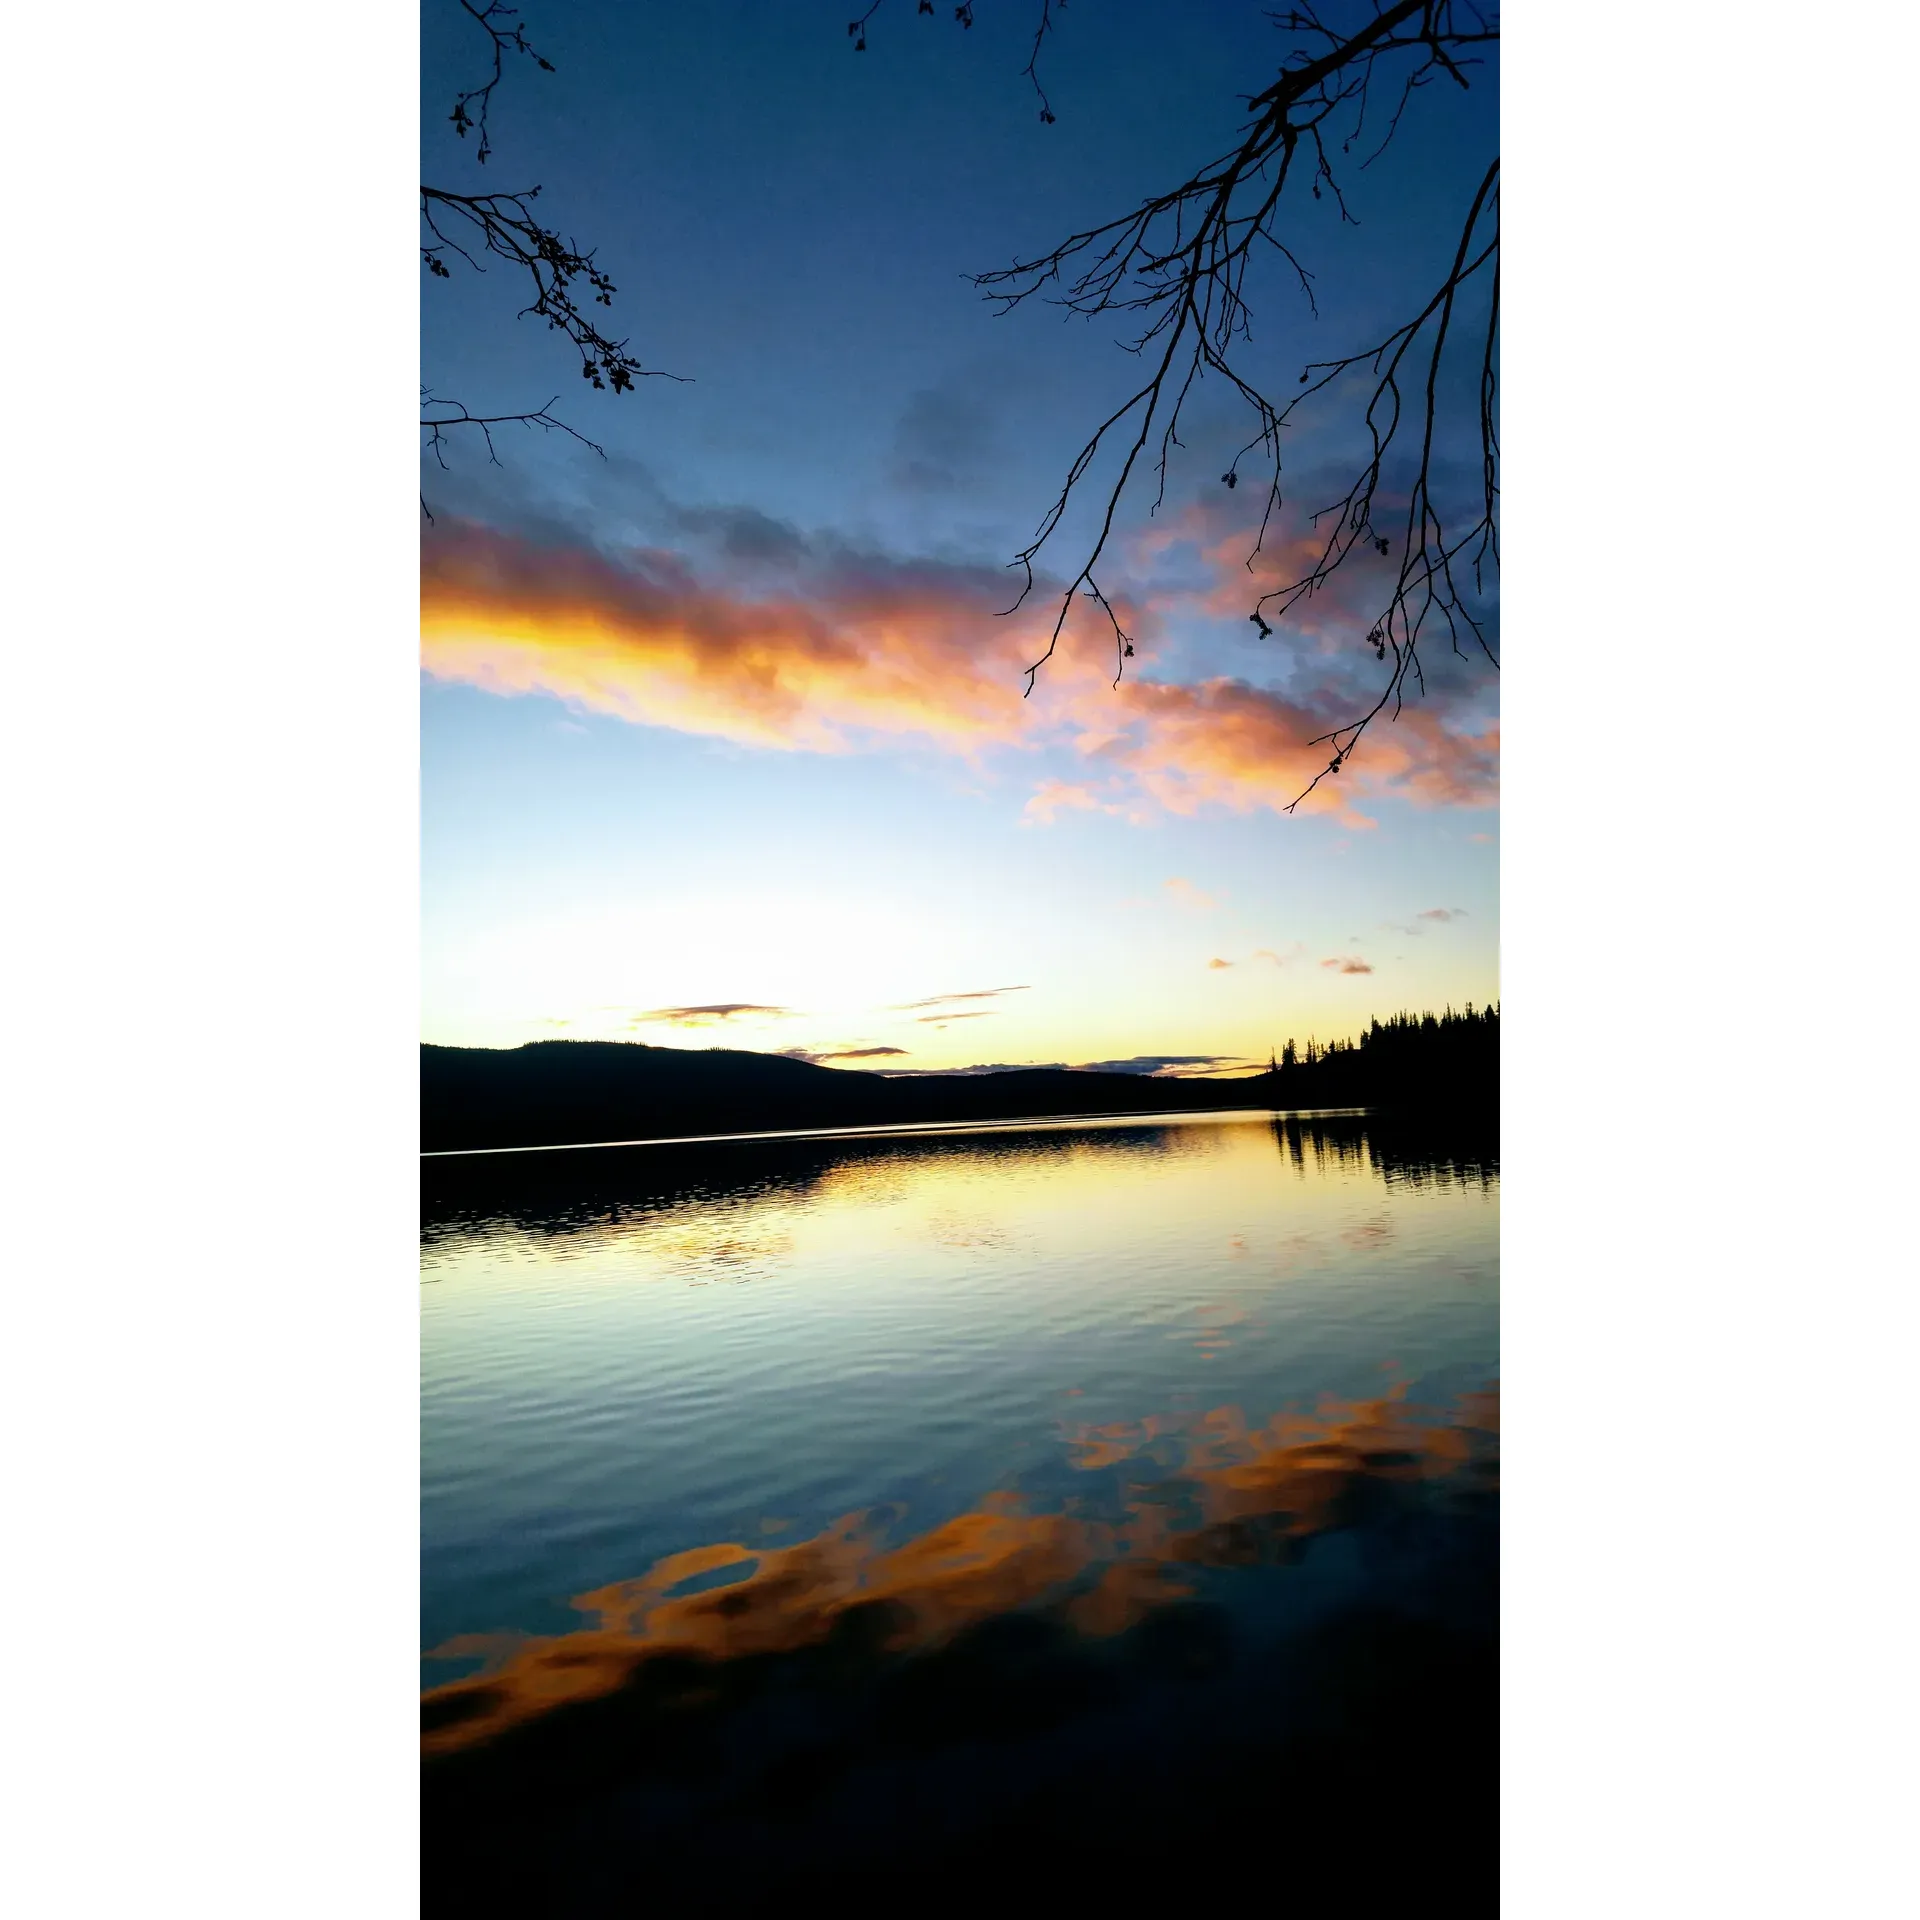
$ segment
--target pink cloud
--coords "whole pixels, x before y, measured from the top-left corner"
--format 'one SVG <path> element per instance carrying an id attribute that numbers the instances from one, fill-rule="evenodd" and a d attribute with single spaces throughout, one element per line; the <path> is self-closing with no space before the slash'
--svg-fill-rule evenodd
<path id="1" fill-rule="evenodd" d="M 508 695 L 543 694 L 629 721 L 780 751 L 854 753 L 908 740 L 978 761 L 987 752 L 1074 747 L 1087 763 L 1086 779 L 1041 781 L 1027 804 L 1027 818 L 1043 824 L 1070 810 L 1144 817 L 1149 812 L 1283 810 L 1327 764 L 1329 749 L 1307 741 L 1354 718 L 1368 702 L 1352 685 L 1284 695 L 1227 677 L 1189 684 L 1128 678 L 1113 688 L 1110 650 L 1078 608 L 1059 651 L 1024 699 L 1024 668 L 1043 651 L 1052 610 L 1037 603 L 1006 619 L 999 570 L 835 553 L 762 593 L 702 577 L 683 557 L 644 549 L 613 556 L 443 519 L 427 536 L 422 561 L 423 664 L 430 675 Z M 1360 829 L 1374 824 L 1358 802 L 1391 796 L 1421 807 L 1488 806 L 1496 796 L 1498 728 L 1454 725 L 1433 705 L 1415 706 L 1371 731 L 1361 754 L 1300 806 Z M 1123 620 L 1138 623 L 1144 608 L 1121 603 Z"/>

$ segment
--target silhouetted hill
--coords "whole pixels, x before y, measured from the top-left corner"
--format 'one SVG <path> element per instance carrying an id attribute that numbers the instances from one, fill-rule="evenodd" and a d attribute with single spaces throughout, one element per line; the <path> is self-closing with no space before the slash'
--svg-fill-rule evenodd
<path id="1" fill-rule="evenodd" d="M 422 1151 L 574 1144 L 776 1130 L 947 1123 L 1033 1117 L 1384 1104 L 1492 1109 L 1497 1084 L 1498 1018 L 1469 1010 L 1466 1015 L 1407 1017 L 1373 1025 L 1360 1042 L 1297 1055 L 1292 1042 L 1279 1070 L 1226 1079 L 1186 1080 L 1045 1068 L 966 1075 L 898 1078 L 739 1050 L 686 1050 L 617 1042 L 537 1041 L 511 1050 L 422 1046 Z"/>
<path id="2" fill-rule="evenodd" d="M 1049 1069 L 903 1079 L 734 1050 L 688 1051 L 627 1043 L 543 1041 L 506 1051 L 422 1046 L 422 1150 L 576 1143 L 754 1131 L 950 1122 L 1035 1116 L 1188 1110 L 1237 1104 L 1243 1082 L 1215 1084 Z"/>

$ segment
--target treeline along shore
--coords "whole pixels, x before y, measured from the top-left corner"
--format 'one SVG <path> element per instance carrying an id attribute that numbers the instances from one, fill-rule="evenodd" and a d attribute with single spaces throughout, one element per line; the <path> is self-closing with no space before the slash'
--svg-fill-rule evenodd
<path id="1" fill-rule="evenodd" d="M 422 1046 L 422 1152 L 457 1152 L 777 1131 L 1153 1113 L 1358 1106 L 1413 1109 L 1486 1123 L 1498 1102 L 1499 1008 L 1468 1009 L 1376 1020 L 1354 1041 L 1287 1043 L 1269 1068 L 1247 1075 L 1187 1079 L 1056 1067 L 897 1077 L 735 1049 L 688 1050 L 619 1042 L 551 1040 L 505 1049 Z"/>

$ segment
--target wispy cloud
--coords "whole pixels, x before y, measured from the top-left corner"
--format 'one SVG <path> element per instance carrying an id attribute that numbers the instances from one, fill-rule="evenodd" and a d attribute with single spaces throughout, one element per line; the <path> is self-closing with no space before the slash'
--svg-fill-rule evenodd
<path id="1" fill-rule="evenodd" d="M 1111 687 L 1110 650 L 1070 620 L 1067 641 L 1026 700 L 1023 676 L 1051 620 L 1040 596 L 1016 618 L 1003 618 L 1005 583 L 1000 568 L 890 557 L 805 538 L 774 522 L 741 530 L 741 514 L 708 509 L 729 542 L 753 535 L 750 569 L 647 548 L 607 554 L 579 544 L 500 531 L 446 515 L 427 531 L 422 564 L 423 665 L 430 674 L 502 694 L 544 694 L 626 720 L 773 750 L 848 753 L 910 740 L 975 759 L 991 751 L 1047 747 L 1076 749 L 1088 768 L 1083 779 L 1045 784 L 1029 804 L 1029 819 L 1054 819 L 1062 809 L 1127 813 L 1284 809 L 1326 763 L 1326 749 L 1306 744 L 1371 704 L 1351 649 L 1312 663 L 1322 682 L 1284 694 L 1224 676 L 1186 684 L 1133 677 Z M 1360 757 L 1303 805 L 1361 828 L 1371 823 L 1356 802 L 1386 796 L 1424 807 L 1490 806 L 1496 792 L 1497 726 L 1461 716 L 1437 696 L 1374 728 Z M 1150 652 L 1153 608 L 1118 599 Z"/>
<path id="2" fill-rule="evenodd" d="M 997 1009 L 979 1009 L 977 1010 L 936 1013 L 920 1016 L 915 1024 L 927 1024 L 944 1025 L 953 1021 L 995 1016 Z"/>
<path id="3" fill-rule="evenodd" d="M 910 1050 L 894 1046 L 869 1046 L 819 1051 L 796 1047 L 779 1050 L 779 1057 L 799 1060 L 812 1064 L 820 1064 L 836 1060 L 855 1060 L 888 1057 L 906 1057 Z"/>
<path id="4" fill-rule="evenodd" d="M 1246 964 L 1265 962 L 1276 968 L 1284 968 L 1307 951 L 1303 943 L 1294 942 L 1284 951 L 1258 949 L 1248 956 Z M 1241 963 L 1235 960 L 1223 957 L 1213 957 L 1207 963 L 1209 970 L 1225 970 Z"/>
<path id="5" fill-rule="evenodd" d="M 1143 1055 L 1121 1059 L 1075 1063 L 1060 1062 L 985 1063 L 966 1066 L 932 1069 L 888 1069 L 889 1077 L 968 1077 L 1019 1071 L 1054 1071 L 1120 1073 L 1143 1077 L 1183 1078 L 1244 1071 L 1257 1063 L 1239 1056 Z"/>
<path id="6" fill-rule="evenodd" d="M 1207 910 L 1219 905 L 1219 898 L 1206 892 L 1185 878 L 1175 875 L 1164 882 L 1164 888 L 1178 904 L 1196 910 Z"/>
<path id="7" fill-rule="evenodd" d="M 1342 955 L 1322 959 L 1319 964 L 1322 968 L 1335 970 L 1344 975 L 1371 974 L 1374 970 L 1372 965 L 1356 955 Z"/>
<path id="8" fill-rule="evenodd" d="M 1420 911 L 1410 923 L 1388 922 L 1381 923 L 1382 929 L 1392 931 L 1411 937 L 1418 938 L 1431 928 L 1421 926 L 1420 922 L 1442 924 L 1468 917 L 1465 909 L 1436 908 Z"/>
<path id="9" fill-rule="evenodd" d="M 996 447 L 994 408 L 983 404 L 983 383 L 954 373 L 937 385 L 912 394 L 896 425 L 890 475 L 894 485 L 916 493 L 947 494 L 985 478 L 994 460 Z"/>
<path id="10" fill-rule="evenodd" d="M 630 1027 L 661 1024 L 684 1028 L 712 1027 L 735 1019 L 753 1017 L 776 1018 L 796 1017 L 795 1010 L 785 1007 L 753 1003 L 713 1003 L 653 1009 L 633 1014 L 628 1023 Z"/>
<path id="11" fill-rule="evenodd" d="M 994 998 L 1005 994 L 1031 990 L 1029 984 L 938 994 L 894 1007 L 894 1011 L 916 1011 L 945 1005 Z"/>
<path id="12" fill-rule="evenodd" d="M 1176 1078 L 1193 1077 L 1244 1070 L 1253 1063 L 1244 1057 L 1236 1056 L 1136 1056 L 1120 1059 L 1079 1063 L 1076 1071 L 1119 1073 L 1139 1076 Z"/>
<path id="13" fill-rule="evenodd" d="M 1016 1071 L 1068 1071 L 1065 1062 L 986 1063 L 957 1067 L 930 1069 L 900 1069 L 884 1070 L 889 1077 L 907 1078 L 930 1077 L 968 1077 Z"/>
<path id="14" fill-rule="evenodd" d="M 1143 808 L 1110 798 L 1103 798 L 1087 785 L 1048 778 L 1041 781 L 1022 809 L 1025 823 L 1052 825 L 1063 812 L 1083 811 L 1125 817 L 1139 823 L 1147 815 Z"/>

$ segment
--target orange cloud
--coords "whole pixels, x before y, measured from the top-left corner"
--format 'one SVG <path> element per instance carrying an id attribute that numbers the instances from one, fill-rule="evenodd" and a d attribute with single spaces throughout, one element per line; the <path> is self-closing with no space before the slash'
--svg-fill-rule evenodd
<path id="1" fill-rule="evenodd" d="M 1229 678 L 1188 685 L 1129 678 L 1114 689 L 1108 648 L 1085 643 L 1076 617 L 1030 699 L 1022 697 L 1025 667 L 1043 651 L 1052 611 L 1039 603 L 1003 619 L 1006 585 L 994 569 L 830 554 L 758 596 L 704 579 L 682 557 L 642 548 L 618 557 L 446 520 L 430 531 L 423 553 L 422 662 L 430 675 L 507 695 L 540 693 L 630 721 L 771 749 L 845 753 L 907 738 L 974 759 L 989 751 L 1069 745 L 1085 757 L 1089 779 L 1041 782 L 1026 811 L 1040 822 L 1072 809 L 1142 816 L 1143 800 L 1180 815 L 1215 805 L 1239 812 L 1285 808 L 1327 763 L 1329 749 L 1306 742 L 1364 711 L 1369 699 L 1354 687 L 1289 697 Z M 1323 783 L 1302 808 L 1368 827 L 1351 795 L 1389 795 L 1429 807 L 1492 804 L 1498 731 L 1459 732 L 1431 706 L 1410 706 L 1396 723 L 1378 722 L 1356 762 Z M 1143 609 L 1121 605 L 1123 619 L 1138 622 Z"/>
<path id="2" fill-rule="evenodd" d="M 469 523 L 448 523 L 425 541 L 422 570 L 423 663 L 432 675 L 508 694 L 545 693 L 619 718 L 764 747 L 843 753 L 870 736 L 920 735 L 961 750 L 1018 741 L 1046 712 L 1021 698 L 1021 671 L 1044 646 L 1033 620 L 995 620 L 1006 589 L 965 568 L 871 564 L 788 591 L 753 599 L 704 582 L 677 556 L 642 550 L 616 560 L 583 548 L 550 546 Z"/>
<path id="3" fill-rule="evenodd" d="M 1169 812 L 1190 815 L 1211 804 L 1238 812 L 1285 808 L 1327 765 L 1331 750 L 1308 742 L 1354 716 L 1356 701 L 1322 696 L 1310 705 L 1238 680 L 1220 678 L 1189 685 L 1139 681 L 1119 689 L 1134 731 L 1093 747 L 1094 755 L 1124 766 L 1141 788 Z M 1322 782 L 1300 810 L 1335 813 L 1349 827 L 1369 827 L 1375 823 L 1346 799 L 1342 785 L 1427 806 L 1491 806 L 1497 790 L 1498 723 L 1471 734 L 1450 729 L 1431 708 L 1408 707 L 1396 722 L 1376 721 L 1356 762 Z"/>

